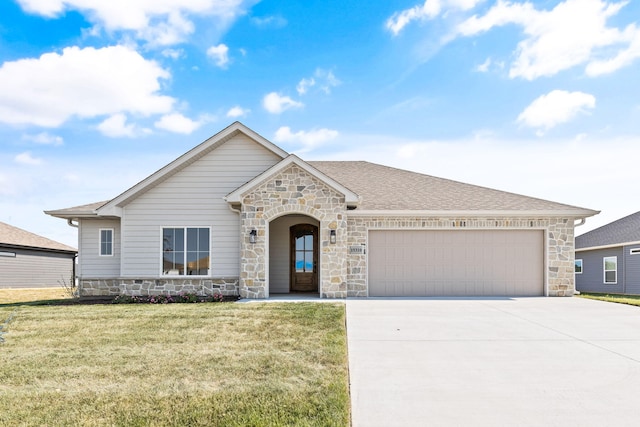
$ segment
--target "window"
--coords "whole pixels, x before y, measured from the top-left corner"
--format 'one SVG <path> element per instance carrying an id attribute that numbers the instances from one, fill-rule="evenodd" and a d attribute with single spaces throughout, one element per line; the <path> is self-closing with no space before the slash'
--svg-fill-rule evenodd
<path id="1" fill-rule="evenodd" d="M 209 274 L 210 262 L 210 228 L 162 228 L 163 250 L 163 260 L 162 275 L 198 275 L 203 276 Z"/>
<path id="2" fill-rule="evenodd" d="M 631 255 L 640 254 L 640 248 L 632 248 L 634 249 L 630 249 L 630 253 Z"/>
<path id="3" fill-rule="evenodd" d="M 113 256 L 113 239 L 114 229 L 100 229 L 100 241 L 99 246 L 100 244 L 99 255 L 102 256 Z"/>
<path id="4" fill-rule="evenodd" d="M 313 260 L 314 256 L 313 251 L 314 246 L 313 243 L 313 234 L 299 236 L 295 240 L 295 267 L 296 273 L 309 272 L 313 272 L 314 265 Z"/>
<path id="5" fill-rule="evenodd" d="M 583 260 L 581 259 L 576 259 L 575 262 L 575 266 L 574 270 L 575 274 L 582 274 L 583 268 Z"/>
<path id="6" fill-rule="evenodd" d="M 617 256 L 603 258 L 604 278 L 604 284 L 617 284 Z"/>

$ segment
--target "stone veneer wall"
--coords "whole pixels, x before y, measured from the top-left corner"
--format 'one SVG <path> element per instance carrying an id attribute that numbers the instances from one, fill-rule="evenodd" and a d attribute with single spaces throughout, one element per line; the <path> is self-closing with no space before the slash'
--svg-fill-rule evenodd
<path id="1" fill-rule="evenodd" d="M 547 291 L 549 296 L 573 296 L 575 287 L 574 280 L 574 223 L 573 219 L 561 218 L 542 219 L 536 218 L 431 218 L 409 217 L 347 217 L 348 237 L 348 246 L 367 245 L 368 230 L 415 229 L 433 230 L 442 229 L 486 229 L 490 230 L 509 229 L 541 229 L 546 231 L 546 265 Z M 348 254 L 348 297 L 367 297 L 367 254 Z"/>
<path id="2" fill-rule="evenodd" d="M 228 296 L 238 295 L 238 278 L 200 278 L 194 279 L 182 278 L 166 278 L 158 279 L 152 278 L 142 279 L 120 278 L 82 278 L 79 282 L 79 297 L 128 295 L 132 296 L 151 295 L 176 295 L 182 293 L 193 293 L 206 296 L 217 294 Z"/>
<path id="3" fill-rule="evenodd" d="M 287 214 L 304 214 L 314 218 L 320 222 L 319 233 L 319 290 L 323 298 L 343 298 L 347 296 L 347 264 L 346 205 L 344 196 L 293 163 L 292 165 L 271 177 L 244 197 L 241 212 L 241 264 L 239 292 L 242 298 L 264 298 L 268 296 L 267 285 L 268 246 L 267 235 L 270 221 Z M 329 244 L 329 234 L 331 229 L 336 230 L 336 244 Z M 249 234 L 254 228 L 257 232 L 256 243 L 250 243 Z"/>

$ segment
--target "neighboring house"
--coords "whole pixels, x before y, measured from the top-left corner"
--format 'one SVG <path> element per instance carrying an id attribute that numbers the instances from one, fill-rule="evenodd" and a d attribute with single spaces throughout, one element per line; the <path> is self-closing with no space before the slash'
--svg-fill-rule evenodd
<path id="1" fill-rule="evenodd" d="M 7 224 L 0 221 L 0 288 L 16 288 L 61 286 L 63 281 L 69 285 L 73 283 L 75 260 L 77 250 L 71 247 Z"/>
<path id="2" fill-rule="evenodd" d="M 578 291 L 604 293 L 640 294 L 640 212 L 638 212 L 576 237 L 576 256 L 575 267 L 576 287 Z"/>
<path id="3" fill-rule="evenodd" d="M 306 162 L 288 153 L 237 121 L 110 201 L 46 212 L 50 215 L 76 222 L 79 227 L 79 284 L 82 295 L 136 294 L 190 291 L 236 295 L 248 298 L 268 298 L 272 293 L 313 292 L 324 298 L 343 298 L 349 296 L 509 296 L 532 295 L 571 296 L 574 292 L 574 221 L 595 215 L 596 211 L 495 190 L 360 161 Z"/>

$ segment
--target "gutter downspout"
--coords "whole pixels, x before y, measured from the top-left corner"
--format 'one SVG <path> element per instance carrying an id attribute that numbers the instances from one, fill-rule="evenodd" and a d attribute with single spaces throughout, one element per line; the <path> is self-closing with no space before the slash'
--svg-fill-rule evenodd
<path id="1" fill-rule="evenodd" d="M 235 209 L 229 202 L 228 206 L 231 211 L 238 214 L 239 231 L 240 230 L 241 232 L 242 227 L 241 220 L 242 222 L 241 209 Z M 238 256 L 239 261 L 238 268 L 239 266 L 238 286 L 238 295 L 240 298 L 240 277 L 242 269 L 242 258 L 239 253 Z M 242 244 L 240 241 L 240 246 L 241 248 Z"/>
<path id="2" fill-rule="evenodd" d="M 584 218 L 581 218 L 579 223 L 576 224 L 574 220 L 574 229 L 577 227 L 584 225 L 586 222 L 586 218 L 582 217 Z M 574 295 L 580 295 L 580 291 L 578 291 L 575 285 L 576 285 L 575 275 L 575 271 L 574 274 Z M 574 261 L 575 259 L 575 232 L 574 234 Z"/>
<path id="3" fill-rule="evenodd" d="M 72 260 L 72 278 L 73 282 L 72 285 L 76 290 L 75 292 L 79 291 L 78 290 L 77 286 L 76 267 L 78 257 L 78 253 L 77 251 Z M 73 223 L 74 219 L 70 217 L 67 221 L 68 225 L 77 229 L 79 229 L 79 224 Z M 78 238 L 79 240 L 79 235 Z"/>

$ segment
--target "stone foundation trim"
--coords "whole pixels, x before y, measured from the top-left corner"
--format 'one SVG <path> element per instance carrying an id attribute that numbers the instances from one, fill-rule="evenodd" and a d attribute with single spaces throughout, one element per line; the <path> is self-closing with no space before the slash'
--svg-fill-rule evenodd
<path id="1" fill-rule="evenodd" d="M 177 295 L 183 293 L 192 293 L 201 296 L 210 296 L 216 294 L 227 296 L 239 296 L 239 278 L 199 278 L 195 279 L 187 278 L 144 278 L 140 279 L 130 278 L 79 278 L 79 297 L 85 297 L 126 295 L 130 296 Z"/>

